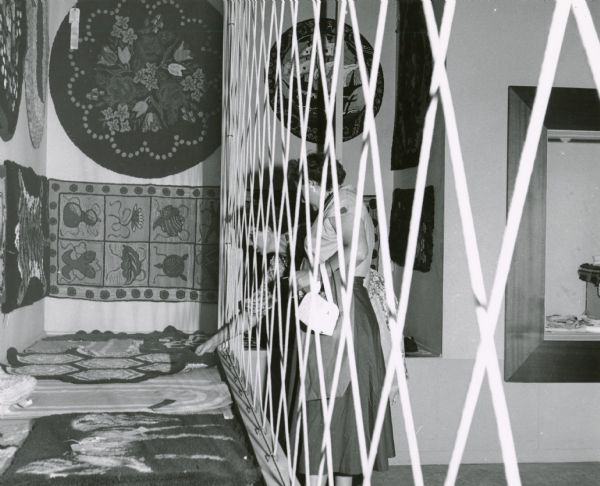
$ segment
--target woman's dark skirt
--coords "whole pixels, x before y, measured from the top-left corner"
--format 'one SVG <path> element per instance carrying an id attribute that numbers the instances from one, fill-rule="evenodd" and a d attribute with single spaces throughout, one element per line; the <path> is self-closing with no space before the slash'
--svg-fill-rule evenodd
<path id="1" fill-rule="evenodd" d="M 353 318 L 355 354 L 362 414 L 367 446 L 370 446 L 385 375 L 385 364 L 380 341 L 379 325 L 367 292 L 363 285 L 363 278 L 356 278 L 354 285 L 354 313 Z M 345 392 L 336 398 L 331 425 L 331 436 L 333 473 L 343 475 L 362 475 L 353 397 L 350 383 Z M 321 399 L 307 401 L 307 419 L 310 473 L 317 475 L 322 456 L 324 460 L 323 472 L 327 471 L 326 454 L 321 448 L 324 426 Z M 395 455 L 389 400 L 386 406 L 385 418 L 374 467 L 377 471 L 388 470 L 388 459 Z M 298 464 L 298 472 L 302 474 L 305 470 L 305 453 L 301 452 Z M 302 438 L 299 446 L 303 448 Z M 320 339 L 328 339 L 324 335 Z"/>

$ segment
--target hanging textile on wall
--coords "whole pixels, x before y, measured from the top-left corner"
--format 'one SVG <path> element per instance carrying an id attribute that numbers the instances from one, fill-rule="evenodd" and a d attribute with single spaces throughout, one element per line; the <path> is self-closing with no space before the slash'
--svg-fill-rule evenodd
<path id="1" fill-rule="evenodd" d="M 414 193 L 414 189 L 395 189 L 393 193 L 393 200 L 391 214 L 389 241 L 390 255 L 393 262 L 404 267 Z M 417 241 L 417 246 L 414 265 L 414 271 L 428 272 L 431 267 L 433 256 L 434 201 L 434 186 L 426 186 L 425 191 L 421 218 Z"/>
<path id="2" fill-rule="evenodd" d="M 425 116 L 430 99 L 429 90 L 433 68 L 433 64 L 430 45 L 424 16 L 422 2 L 418 0 L 405 0 L 397 3 L 398 7 L 397 64 L 396 103 L 391 162 L 392 170 L 404 169 L 417 166 L 419 159 Z"/>
<path id="3" fill-rule="evenodd" d="M 25 0 L 5 0 L 0 3 L 0 137 L 6 142 L 13 137 L 18 118 L 20 104 L 24 62 L 27 41 L 26 36 L 27 27 L 26 23 Z"/>
<path id="4" fill-rule="evenodd" d="M 5 261 L 5 290 L 2 311 L 6 313 L 39 300 L 48 294 L 48 215 L 47 200 L 48 182 L 46 178 L 38 175 L 30 168 L 24 168 L 11 161 L 5 161 L 6 181 L 6 241 L 4 257 Z"/>
<path id="5" fill-rule="evenodd" d="M 377 210 L 377 201 L 375 195 L 364 195 L 363 199 L 365 206 L 368 212 L 371 217 L 375 230 L 374 235 L 374 244 L 372 257 L 371 264 L 372 269 L 378 270 L 379 266 L 379 251 L 380 243 L 379 228 Z"/>
<path id="6" fill-rule="evenodd" d="M 39 148 L 44 133 L 46 113 L 46 93 L 48 77 L 48 59 L 49 51 L 48 28 L 48 16 L 46 0 L 27 0 L 27 52 L 25 59 L 25 92 L 29 129 L 31 141 L 34 148 Z"/>
<path id="7" fill-rule="evenodd" d="M 0 164 L 0 304 L 4 303 L 5 284 L 6 286 L 5 275 L 5 262 L 6 240 L 6 216 L 7 218 L 6 209 L 6 172 L 4 166 Z"/>
<path id="8" fill-rule="evenodd" d="M 216 302 L 218 285 L 219 190 L 215 187 L 195 187 L 84 183 L 50 180 L 49 200 L 51 249 L 50 254 L 50 296 L 102 301 L 117 301 Z"/>
<path id="9" fill-rule="evenodd" d="M 156 2 L 141 0 L 81 0 L 76 5 L 80 10 L 80 37 L 77 50 L 70 50 L 71 25 L 68 14 L 60 26 L 52 47 L 50 70 L 50 89 L 59 120 L 74 144 L 95 162 L 115 172 L 141 178 L 159 178 L 178 173 L 203 161 L 220 145 L 221 123 L 222 17 L 207 1 L 179 0 Z"/>
<path id="10" fill-rule="evenodd" d="M 343 78 L 343 140 L 347 141 L 362 133 L 365 114 L 365 106 L 352 28 L 345 23 L 344 30 L 344 66 L 340 73 Z M 272 46 L 270 54 L 269 82 L 271 107 L 275 110 L 276 96 L 282 95 L 286 112 L 288 104 L 290 72 L 294 66 L 295 58 L 292 52 L 293 31 L 291 27 L 281 37 L 280 57 L 282 72 L 283 89 L 280 94 L 276 75 L 277 65 L 277 43 Z M 314 20 L 310 19 L 297 24 L 298 49 L 300 57 L 301 82 L 303 99 L 301 104 L 305 105 L 308 97 L 309 70 L 312 44 L 314 37 Z M 317 63 L 315 70 L 308 121 L 307 140 L 316 143 L 324 143 L 325 132 L 323 122 L 326 118 L 323 103 L 319 102 L 320 74 Z M 337 24 L 337 20 L 324 18 L 320 22 L 320 31 L 323 36 L 325 63 L 330 82 L 334 59 Z M 300 117 L 297 87 L 294 85 L 290 129 L 295 136 L 300 137 Z M 382 102 L 384 87 L 383 72 L 380 65 L 378 73 L 375 95 L 373 103 L 374 114 L 377 115 Z M 367 40 L 361 36 L 361 40 L 366 66 L 370 72 L 374 50 Z M 281 119 L 281 108 L 277 106 L 277 114 Z"/>

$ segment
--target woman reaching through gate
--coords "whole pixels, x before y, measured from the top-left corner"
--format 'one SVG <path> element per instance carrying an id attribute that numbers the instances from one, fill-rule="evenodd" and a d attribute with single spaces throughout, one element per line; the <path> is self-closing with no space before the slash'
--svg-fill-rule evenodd
<path id="1" fill-rule="evenodd" d="M 281 207 L 277 207 L 280 197 L 273 197 L 275 209 L 264 225 L 264 229 L 251 231 L 242 225 L 241 231 L 245 234 L 240 241 L 247 241 L 250 248 L 254 248 L 258 254 L 259 262 L 253 262 L 251 257 L 247 255 L 250 265 L 248 280 L 254 282 L 255 276 L 258 283 L 257 287 L 245 301 L 241 303 L 244 311 L 239 313 L 223 326 L 209 339 L 196 349 L 196 354 L 201 355 L 208 352 L 212 352 L 221 344 L 240 334 L 253 328 L 266 317 L 279 293 L 283 301 L 287 301 L 287 277 L 289 266 L 289 254 L 287 230 L 284 217 L 281 238 L 275 238 L 274 228 L 280 215 Z M 276 191 L 281 191 L 281 186 L 284 182 L 283 173 L 275 168 L 271 183 L 276 187 Z M 264 179 L 260 185 L 258 180 L 266 174 L 253 174 L 255 178 L 255 187 L 262 187 L 270 182 Z M 253 217 L 258 219 L 258 202 L 254 200 Z M 270 203 L 263 193 L 257 196 L 264 198 L 263 205 L 266 206 Z M 277 278 L 282 288 L 277 293 L 276 284 Z M 266 272 L 262 275 L 263 261 L 266 261 Z M 283 313 L 288 305 L 282 305 Z M 295 197 L 290 196 L 291 201 L 295 201 Z M 247 249 L 241 247 L 240 252 Z M 245 210 L 240 208 L 241 213 Z"/>
<path id="2" fill-rule="evenodd" d="M 379 325 L 364 283 L 369 271 L 374 243 L 374 226 L 368 211 L 364 207 L 361 212 L 350 321 L 354 344 L 353 352 L 355 357 L 362 415 L 367 448 L 371 446 L 371 439 L 385 375 L 385 364 L 380 339 Z M 362 474 L 355 413 L 346 350 L 342 364 L 330 428 L 333 472 L 337 486 L 352 485 L 352 477 Z M 299 459 L 299 470 L 303 470 L 307 454 L 308 455 L 311 484 L 315 484 L 323 452 L 321 447 L 324 433 L 324 421 L 314 338 L 307 332 L 302 332 L 299 341 L 310 340 L 306 379 L 308 451 L 302 450 Z M 326 179 L 326 195 L 324 207 L 319 262 L 326 264 L 334 296 L 341 308 L 341 291 L 342 285 L 333 193 L 333 178 L 329 168 Z M 345 170 L 337 161 L 337 175 L 339 186 L 339 201 L 344 259 L 348 263 L 352 238 L 357 193 L 349 184 L 344 184 Z M 340 316 L 332 336 L 321 335 L 320 340 L 326 391 L 329 398 L 337 353 L 341 335 L 342 325 Z M 307 158 L 308 180 L 308 201 L 313 209 L 319 210 L 322 175 L 327 162 L 326 156 L 319 154 L 309 154 Z M 388 405 L 374 466 L 374 470 L 387 470 L 389 458 L 395 455 L 390 411 Z M 298 285 L 306 291 L 309 286 L 309 270 L 304 269 L 298 273 Z M 310 228 L 312 244 L 316 249 L 317 225 L 316 221 Z M 306 254 L 314 254 L 307 237 L 305 245 Z M 309 267 L 306 260 L 303 267 Z"/>
<path id="3" fill-rule="evenodd" d="M 363 281 L 369 272 L 374 242 L 374 226 L 367 209 L 363 208 L 361 212 L 350 321 L 353 337 L 359 392 L 367 448 L 370 444 L 385 374 L 385 363 L 380 340 L 380 326 Z M 352 485 L 353 476 L 362 475 L 357 429 L 347 354 L 345 350 L 337 388 L 333 394 L 336 398 L 330 428 L 333 472 L 338 486 Z M 303 451 L 304 440 L 300 439 L 299 473 L 305 471 L 305 460 L 309 462 L 310 484 L 317 484 L 317 476 L 323 454 L 322 447 L 324 424 L 314 336 L 304 329 L 298 338 L 300 350 L 306 341 L 310 339 L 305 383 L 307 406 L 308 449 Z M 320 260 L 327 268 L 335 299 L 341 308 L 341 280 L 331 170 L 328 170 L 320 247 Z M 337 163 L 341 225 L 345 262 L 349 260 L 356 200 L 356 192 L 350 185 L 344 184 L 345 170 Z M 331 393 L 331 385 L 342 328 L 341 316 L 332 336 L 321 335 L 320 340 L 327 399 Z M 308 182 L 308 201 L 313 210 L 319 210 L 322 174 L 328 159 L 322 154 L 309 154 L 307 158 Z M 388 405 L 374 466 L 374 470 L 387 470 L 389 458 L 395 456 L 390 411 Z M 197 349 L 198 354 L 215 349 L 217 345 L 255 324 L 245 322 L 240 326 L 240 315 L 228 325 L 223 326 L 215 336 Z M 308 291 L 310 286 L 310 261 L 306 257 L 296 275 L 298 287 L 301 293 Z M 298 163 L 291 161 L 288 168 L 288 181 L 291 186 L 299 184 L 302 178 Z M 257 248 L 265 255 L 278 246 L 277 255 L 284 255 L 281 239 L 275 241 L 271 232 L 266 246 Z M 306 238 L 304 247 L 307 255 L 314 253 L 308 241 L 316 248 L 317 222 L 310 226 L 311 239 Z M 265 315 L 273 300 L 270 293 L 261 314 Z M 296 404 L 296 421 L 299 416 L 300 404 Z M 269 271 L 266 281 L 271 281 Z"/>

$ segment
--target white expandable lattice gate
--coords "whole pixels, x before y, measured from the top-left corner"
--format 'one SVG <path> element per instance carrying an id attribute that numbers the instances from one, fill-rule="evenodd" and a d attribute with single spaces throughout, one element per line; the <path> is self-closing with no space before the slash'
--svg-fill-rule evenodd
<path id="1" fill-rule="evenodd" d="M 431 0 L 422 0 L 434 65 L 416 182 L 402 285 L 397 301 L 394 294 L 377 127 L 373 106 L 388 0 L 372 1 L 372 14 L 377 19 L 370 70 L 364 56 L 355 0 L 227 0 L 225 6 L 223 101 L 223 132 L 220 324 L 234 322 L 232 336 L 255 322 L 254 340 L 231 339 L 222 350 L 222 356 L 234 364 L 236 389 L 244 394 L 245 404 L 265 445 L 265 455 L 257 457 L 263 466 L 274 465 L 269 481 L 286 483 L 309 470 L 308 459 L 301 465 L 297 459 L 299 448 L 307 448 L 305 380 L 309 345 L 289 338 L 300 326 L 293 311 L 299 304 L 295 255 L 299 223 L 308 220 L 308 196 L 307 153 L 316 149 L 308 142 L 310 104 L 321 103 L 325 113 L 322 144 L 316 148 L 328 155 L 328 160 L 341 159 L 340 124 L 340 78 L 343 74 L 343 25 L 348 24 L 352 30 L 365 107 L 352 243 L 348 251 L 343 250 L 338 186 L 333 186 L 342 286 L 342 334 L 331 390 L 336 390 L 342 366 L 342 353 L 347 352 L 354 404 L 360 401 L 352 334 L 349 322 L 363 193 L 367 174 L 372 174 L 377 202 L 380 237 L 380 264 L 389 311 L 392 346 L 371 444 L 366 443 L 360 406 L 355 407 L 363 482 L 369 485 L 391 388 L 397 381 L 415 485 L 423 485 L 418 445 L 403 362 L 402 336 L 406 315 L 436 112 L 441 101 L 477 319 L 481 338 L 446 480 L 446 486 L 455 482 L 485 375 L 489 382 L 508 484 L 520 485 L 520 477 L 494 337 L 531 174 L 568 17 L 573 11 L 597 88 L 600 92 L 600 44 L 586 0 L 556 0 L 538 86 L 505 228 L 492 289 L 485 289 L 452 97 L 445 64 L 456 0 L 446 0 L 439 29 Z M 263 230 L 272 226 L 278 243 L 290 227 L 288 268 L 283 268 L 277 247 L 271 268 L 250 243 L 259 237 L 264 245 L 271 243 Z M 321 399 L 325 421 L 320 476 L 333 485 L 331 470 L 332 445 L 328 426 L 336 399 Z M 301 60 L 296 27 L 308 14 L 315 22 L 308 64 Z M 302 178 L 295 198 L 287 183 L 288 159 L 299 159 Z M 336 45 L 329 45 L 320 30 L 320 19 L 326 15 L 337 19 Z M 325 190 L 321 191 L 316 241 L 312 241 L 311 262 L 319 261 Z M 280 53 L 283 33 L 291 28 L 290 70 L 283 70 Z M 296 350 L 298 364 L 298 392 L 285 386 L 290 360 Z M 293 112 L 301 135 L 299 139 L 290 132 Z M 312 265 L 311 288 L 317 287 L 318 265 Z M 266 335 L 267 351 L 258 352 L 260 335 Z M 326 168 L 337 181 L 336 164 L 327 163 Z M 324 390 L 322 359 L 318 359 L 319 376 Z M 272 45 L 277 46 L 277 56 L 270 55 Z M 301 420 L 292 420 L 298 408 Z M 266 354 L 266 366 L 261 365 L 261 356 Z M 273 369 L 283 378 L 274 380 Z M 263 386 L 262 370 L 268 374 Z M 284 285 L 284 270 L 290 285 Z M 264 284 L 271 274 L 270 288 Z M 268 83 L 269 73 L 276 82 Z M 259 317 L 266 308 L 266 319 Z"/>

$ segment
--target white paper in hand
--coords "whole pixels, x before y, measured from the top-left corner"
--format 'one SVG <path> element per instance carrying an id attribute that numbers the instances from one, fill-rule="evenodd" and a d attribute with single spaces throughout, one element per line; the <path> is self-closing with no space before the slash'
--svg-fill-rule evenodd
<path id="1" fill-rule="evenodd" d="M 298 308 L 298 319 L 302 322 L 312 331 L 330 336 L 333 334 L 339 315 L 339 310 L 336 305 L 322 298 L 317 291 L 307 293 L 302 300 Z"/>
<path id="2" fill-rule="evenodd" d="M 320 334 L 324 334 L 329 336 L 333 335 L 340 312 L 336 304 L 334 303 L 328 275 L 324 264 L 320 264 L 320 270 L 323 284 L 327 300 L 322 297 L 317 291 L 312 291 L 306 294 L 300 303 L 298 310 L 298 317 L 310 330 Z"/>

